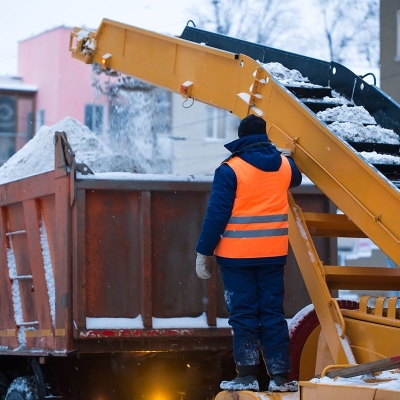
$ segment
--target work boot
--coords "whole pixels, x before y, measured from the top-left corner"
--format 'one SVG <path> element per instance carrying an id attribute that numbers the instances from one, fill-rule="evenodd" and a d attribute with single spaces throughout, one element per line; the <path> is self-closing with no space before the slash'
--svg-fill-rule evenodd
<path id="1" fill-rule="evenodd" d="M 246 375 L 244 376 L 238 376 L 234 379 L 230 381 L 222 381 L 220 385 L 221 390 L 231 391 L 248 390 L 255 391 L 259 391 L 259 385 L 257 379 L 255 375 Z"/>
<path id="2" fill-rule="evenodd" d="M 237 377 L 230 381 L 222 381 L 219 387 L 223 390 L 233 391 L 246 390 L 259 391 L 259 385 L 256 376 L 258 372 L 258 365 L 251 365 L 247 366 L 237 365 L 236 367 L 237 373 Z"/>
<path id="3" fill-rule="evenodd" d="M 288 373 L 284 373 L 280 374 L 276 374 L 271 376 L 270 386 L 269 387 L 269 391 L 276 392 L 297 392 L 298 390 L 298 382 L 296 381 L 290 381 L 288 375 Z"/>

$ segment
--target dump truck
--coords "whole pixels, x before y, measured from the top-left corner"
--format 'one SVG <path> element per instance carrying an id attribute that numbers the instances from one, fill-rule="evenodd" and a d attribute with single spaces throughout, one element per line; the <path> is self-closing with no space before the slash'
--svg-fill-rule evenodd
<path id="1" fill-rule="evenodd" d="M 232 338 L 223 299 L 223 292 L 217 266 L 208 282 L 199 281 L 194 272 L 194 249 L 211 189 L 212 178 L 142 175 L 114 176 L 91 173 L 90 166 L 77 164 L 66 132 L 55 132 L 55 170 L 0 185 L 1 248 L 0 395 L 7 400 L 57 397 L 69 399 L 96 398 L 206 399 L 210 398 L 293 399 L 337 398 L 339 390 L 343 398 L 394 399 L 400 391 L 382 386 L 374 375 L 362 386 L 329 381 L 333 370 L 341 371 L 338 376 L 350 376 L 349 367 L 371 373 L 395 364 L 400 351 L 398 298 L 385 296 L 387 290 L 400 290 L 400 274 L 398 268 L 337 266 L 336 243 L 338 237 L 369 237 L 395 264 L 400 265 L 399 167 L 397 161 L 400 128 L 399 105 L 374 86 L 342 66 L 219 35 L 187 26 L 179 38 L 162 35 L 104 18 L 97 31 L 74 28 L 69 45 L 72 57 L 87 63 L 98 63 L 107 73 L 123 73 L 191 99 L 224 109 L 242 118 L 252 113 L 266 119 L 269 139 L 278 147 L 290 149 L 297 165 L 314 184 L 301 186 L 289 192 L 290 251 L 286 284 L 292 298 L 285 305 L 297 309 L 290 322 L 292 378 L 300 381 L 299 393 L 269 393 L 260 370 L 261 392 L 219 392 L 218 383 L 235 375 L 232 359 Z M 336 299 L 337 290 L 361 289 L 382 291 L 383 295 L 362 297 L 359 302 Z M 276 62 L 308 78 L 284 83 L 271 73 Z M 353 110 L 365 111 L 369 117 L 354 126 L 350 115 Z M 324 111 L 345 108 L 346 122 Z M 305 297 L 299 296 L 304 281 Z M 358 135 L 347 133 L 354 127 Z"/>
<path id="2" fill-rule="evenodd" d="M 54 134 L 54 169 L 0 184 L 2 248 L 0 290 L 2 312 L 0 320 L 0 395 L 6 399 L 43 399 L 52 397 L 70 399 L 182 399 L 186 398 L 211 399 L 218 393 L 220 380 L 229 378 L 234 371 L 231 330 L 228 324 L 219 272 L 216 267 L 211 279 L 206 282 L 199 280 L 195 272 L 195 247 L 205 213 L 212 183 L 212 177 L 124 173 L 93 173 L 89 165 L 77 163 L 67 133 L 56 130 Z M 311 184 L 297 189 L 296 199 L 311 211 L 328 211 L 331 205 L 325 195 Z M 300 297 L 297 281 L 288 282 L 288 295 L 293 314 L 298 306 L 292 299 L 304 304 L 310 301 L 305 290 Z M 326 257 L 334 256 L 335 247 L 321 241 L 319 248 L 327 252 Z M 287 268 L 297 269 L 292 254 Z M 30 155 L 36 159 L 45 153 L 43 148 L 41 153 Z M 72 126 L 63 121 L 54 126 Z"/>

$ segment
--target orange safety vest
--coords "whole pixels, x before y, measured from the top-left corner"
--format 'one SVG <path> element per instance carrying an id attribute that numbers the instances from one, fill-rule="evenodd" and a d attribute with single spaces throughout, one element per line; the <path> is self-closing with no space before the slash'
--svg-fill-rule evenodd
<path id="1" fill-rule="evenodd" d="M 237 179 L 236 195 L 231 215 L 224 232 L 214 252 L 217 256 L 229 258 L 257 258 L 286 256 L 288 252 L 288 204 L 287 193 L 290 183 L 292 174 L 290 164 L 286 157 L 281 156 L 282 162 L 280 169 L 274 172 L 266 172 L 259 169 L 246 162 L 239 157 L 233 157 L 226 162 L 235 172 Z"/>

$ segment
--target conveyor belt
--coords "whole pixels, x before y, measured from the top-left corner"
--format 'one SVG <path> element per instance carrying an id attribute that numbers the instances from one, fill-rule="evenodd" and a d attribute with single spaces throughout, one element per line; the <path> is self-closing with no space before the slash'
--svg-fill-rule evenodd
<path id="1" fill-rule="evenodd" d="M 291 148 L 297 165 L 314 183 L 328 197 L 385 253 L 400 266 L 400 192 L 391 179 L 398 174 L 397 169 L 382 173 L 367 161 L 364 156 L 333 132 L 332 127 L 318 118 L 316 113 L 310 107 L 325 107 L 327 103 L 339 107 L 342 102 L 353 106 L 363 106 L 381 127 L 391 131 L 397 138 L 400 131 L 399 106 L 382 92 L 339 64 L 321 61 L 187 27 L 180 38 L 161 35 L 128 25 L 104 19 L 96 32 L 76 29 L 71 34 L 70 49 L 73 57 L 88 63 L 98 63 L 105 69 L 114 70 L 178 93 L 185 97 L 228 110 L 242 118 L 251 113 L 259 114 L 266 120 L 271 141 L 279 147 Z M 287 88 L 264 66 L 269 63 L 279 63 L 289 69 L 296 69 L 309 80 L 294 86 L 307 86 L 316 89 L 301 99 L 299 93 L 294 94 Z M 334 97 L 326 99 L 329 89 Z"/>
<path id="2" fill-rule="evenodd" d="M 400 131 L 400 106 L 376 87 L 368 84 L 342 65 L 333 62 L 331 63 L 240 40 L 214 33 L 187 26 L 180 37 L 184 39 L 204 44 L 227 51 L 244 54 L 265 64 L 267 71 L 269 63 L 281 63 L 284 67 L 299 71 L 304 77 L 308 78 L 309 86 L 301 81 L 298 85 L 283 83 L 286 88 L 314 113 L 317 114 L 325 110 L 343 106 L 351 107 L 356 106 L 363 106 L 374 122 L 363 123 L 366 126 L 376 125 L 392 131 L 397 138 L 397 143 L 383 143 L 376 139 L 372 141 L 368 138 L 360 138 L 356 141 L 342 139 L 363 156 L 367 157 L 366 160 L 396 186 L 400 188 L 400 138 L 398 138 Z M 384 157 L 377 162 L 379 154 L 391 155 L 393 157 Z M 376 152 L 371 162 L 368 158 L 368 153 Z M 322 119 L 328 126 L 335 121 Z M 342 124 L 348 121 L 340 120 Z M 275 76 L 279 82 L 279 76 Z"/>

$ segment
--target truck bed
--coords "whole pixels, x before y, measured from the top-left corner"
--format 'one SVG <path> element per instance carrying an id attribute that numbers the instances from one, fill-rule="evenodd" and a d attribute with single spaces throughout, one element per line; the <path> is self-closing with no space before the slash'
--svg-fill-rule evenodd
<path id="1" fill-rule="evenodd" d="M 219 271 L 215 264 L 211 280 L 200 280 L 195 273 L 195 247 L 205 213 L 212 184 L 212 177 L 118 173 L 84 173 L 81 165 L 79 170 L 68 152 L 69 144 L 60 139 L 68 134 L 56 132 L 55 170 L 0 185 L 0 229 L 4 239 L 0 259 L 0 298 L 2 306 L 2 317 L 0 323 L 0 354 L 25 355 L 49 355 L 66 356 L 70 353 L 97 353 L 135 351 L 214 351 L 218 354 L 231 351 L 231 330 L 228 323 Z M 290 318 L 302 307 L 310 302 L 296 265 L 291 254 L 287 265 L 292 271 L 287 280 L 286 310 Z M 311 184 L 297 188 L 297 201 L 310 211 L 328 211 L 331 205 L 324 195 Z M 319 245 L 327 260 L 335 256 L 336 245 L 328 240 L 322 240 Z"/>

